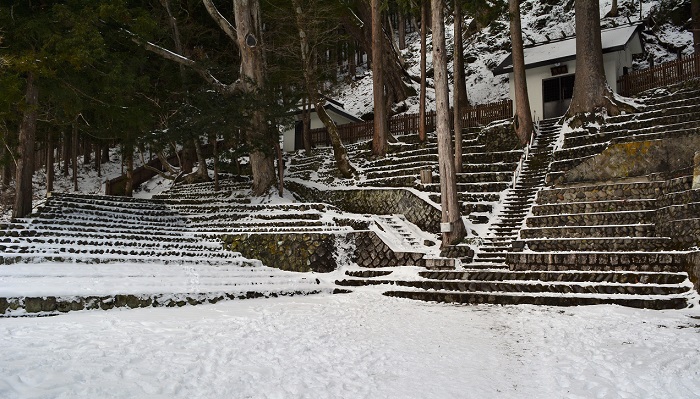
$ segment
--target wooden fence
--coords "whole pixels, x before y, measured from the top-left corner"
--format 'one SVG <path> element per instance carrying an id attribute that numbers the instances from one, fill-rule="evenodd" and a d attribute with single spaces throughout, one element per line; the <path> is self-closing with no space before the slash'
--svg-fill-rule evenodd
<path id="1" fill-rule="evenodd" d="M 621 76 L 618 80 L 618 93 L 624 96 L 631 96 L 653 88 L 679 83 L 689 79 L 700 77 L 700 54 L 696 54 L 689 56 L 680 58 L 676 60 L 661 64 L 655 67 L 643 70 L 635 71 Z"/>
<path id="2" fill-rule="evenodd" d="M 510 118 L 513 114 L 513 105 L 510 99 L 501 101 L 469 107 L 462 109 L 462 127 L 470 127 L 482 125 L 498 120 Z M 337 127 L 343 143 L 351 143 L 372 138 L 374 129 L 374 121 L 345 124 Z M 396 115 L 389 119 L 389 130 L 392 135 L 418 134 L 419 114 Z M 330 141 L 326 127 L 310 130 L 312 144 L 320 146 L 330 146 Z M 426 121 L 427 131 L 434 131 L 436 111 L 426 112 Z M 450 109 L 450 120 L 451 126 L 453 121 L 452 112 Z"/>

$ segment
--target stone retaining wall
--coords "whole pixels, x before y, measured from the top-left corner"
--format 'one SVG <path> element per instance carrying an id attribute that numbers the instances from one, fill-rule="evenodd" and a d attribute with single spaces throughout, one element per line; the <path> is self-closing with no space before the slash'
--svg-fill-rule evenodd
<path id="1" fill-rule="evenodd" d="M 657 173 L 665 175 L 671 175 L 680 170 L 692 170 L 695 151 L 700 147 L 700 135 L 691 135 L 683 137 L 671 137 L 662 139 L 612 144 L 597 156 L 587 160 L 565 173 L 563 180 L 569 183 L 578 182 L 606 181 L 613 179 L 641 176 Z"/>
<path id="2" fill-rule="evenodd" d="M 221 237 L 227 249 L 240 253 L 247 258 L 258 259 L 268 266 L 290 271 L 303 272 L 313 271 L 322 273 L 334 271 L 344 263 L 353 262 L 362 267 L 372 268 L 409 265 L 423 265 L 423 252 L 394 252 L 374 231 L 365 231 L 316 233 L 263 233 L 231 234 Z"/>
<path id="3" fill-rule="evenodd" d="M 363 189 L 341 190 L 319 190 L 309 187 L 297 182 L 286 181 L 287 188 L 306 201 L 321 202 L 332 204 L 344 211 L 353 213 L 386 215 L 387 214 L 403 214 L 407 219 L 423 230 L 434 233 L 439 232 L 441 216 L 441 211 L 406 189 Z"/>
<path id="4" fill-rule="evenodd" d="M 695 290 L 700 292 L 700 251 L 695 251 L 687 254 L 686 273 L 687 271 L 690 280 L 693 284 Z"/>

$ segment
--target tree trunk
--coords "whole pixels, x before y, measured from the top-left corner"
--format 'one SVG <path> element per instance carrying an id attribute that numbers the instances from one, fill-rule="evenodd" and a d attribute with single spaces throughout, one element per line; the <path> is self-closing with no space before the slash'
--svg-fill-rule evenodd
<path id="1" fill-rule="evenodd" d="M 693 33 L 694 52 L 696 57 L 700 55 L 700 0 L 691 0 L 692 29 Z"/>
<path id="2" fill-rule="evenodd" d="M 462 11 L 462 5 L 460 0 L 455 0 L 455 21 L 459 21 L 459 23 L 455 22 L 454 29 L 454 64 L 455 70 L 453 74 L 455 90 L 459 96 L 461 107 L 465 107 L 469 105 L 469 101 L 466 86 L 465 66 L 464 55 L 464 46 L 463 41 L 464 31 L 463 27 L 464 19 L 464 15 Z"/>
<path id="3" fill-rule="evenodd" d="M 259 4 L 258 0 L 234 0 L 234 9 L 237 41 L 241 56 L 240 77 L 240 85 L 243 92 L 252 93 L 260 91 L 264 86 L 264 61 L 262 51 L 263 46 Z M 246 138 L 251 149 L 250 160 L 253 176 L 253 184 L 252 191 L 253 195 L 262 195 L 275 185 L 276 175 L 274 164 L 274 140 L 278 139 L 276 135 L 268 130 L 265 113 L 261 108 L 253 112 L 250 126 L 246 132 Z"/>
<path id="4" fill-rule="evenodd" d="M 386 101 L 391 104 L 402 101 L 408 98 L 409 91 L 408 87 L 403 80 L 403 76 L 406 74 L 398 53 L 392 44 L 391 40 L 380 27 L 383 53 L 379 59 L 382 60 L 384 77 L 383 79 Z M 369 66 L 369 61 L 375 59 L 371 53 L 374 46 L 374 40 L 375 36 L 372 30 L 374 25 L 371 23 L 373 10 L 369 6 L 369 2 L 357 2 L 357 15 L 350 18 L 347 17 L 343 19 L 343 25 L 346 31 L 361 44 L 368 53 L 368 68 Z M 364 23 L 362 26 L 357 24 L 356 17 L 359 17 Z M 372 61 L 372 69 L 375 65 Z M 378 17 L 380 22 L 382 18 Z"/>
<path id="5" fill-rule="evenodd" d="M 133 146 L 129 145 L 124 145 L 123 156 L 126 163 L 126 175 L 125 192 L 125 196 L 129 197 L 133 197 L 134 177 L 133 173 L 134 167 Z"/>
<path id="6" fill-rule="evenodd" d="M 54 146 L 51 131 L 47 131 L 47 144 L 46 154 L 47 158 L 46 167 L 46 192 L 49 193 L 53 191 L 54 179 Z"/>
<path id="7" fill-rule="evenodd" d="M 214 133 L 209 136 L 209 142 L 212 146 L 213 165 L 214 173 L 214 181 L 215 191 L 220 191 L 219 178 L 219 173 L 218 150 L 218 144 L 217 137 Z"/>
<path id="8" fill-rule="evenodd" d="M 69 136 L 66 131 L 62 131 L 61 136 L 62 134 L 62 151 L 63 169 L 63 173 L 64 177 L 69 177 L 70 155 L 70 140 Z"/>
<path id="9" fill-rule="evenodd" d="M 91 161 L 92 143 L 88 140 L 83 140 L 83 161 L 84 165 L 88 165 Z"/>
<path id="10" fill-rule="evenodd" d="M 383 62 L 373 62 L 372 66 L 373 80 L 374 116 L 374 131 L 372 145 L 372 155 L 381 157 L 385 156 L 388 148 L 388 119 L 385 104 L 383 66 Z M 372 46 L 372 56 L 373 60 L 381 60 L 383 56 L 382 52 L 383 48 L 384 35 L 381 23 L 381 0 L 371 0 Z"/>
<path id="11" fill-rule="evenodd" d="M 26 78 L 25 107 L 19 130 L 19 157 L 16 169 L 16 189 L 14 205 L 12 215 L 13 218 L 21 218 L 30 214 L 32 210 L 33 190 L 32 183 L 35 151 L 34 150 L 38 110 L 38 88 L 35 80 L 36 78 L 33 72 L 29 72 Z"/>
<path id="12" fill-rule="evenodd" d="M 356 62 L 356 57 L 355 42 L 351 39 L 348 44 L 348 73 L 351 79 L 354 79 L 357 73 L 356 68 L 357 67 Z"/>
<path id="13" fill-rule="evenodd" d="M 302 101 L 302 112 L 301 116 L 302 120 L 302 138 L 306 156 L 310 156 L 312 151 L 313 144 L 310 129 L 310 102 L 308 98 L 304 97 Z"/>
<path id="14" fill-rule="evenodd" d="M 574 127 L 582 123 L 581 118 L 586 113 L 594 113 L 605 109 L 608 115 L 619 115 L 621 105 L 614 100 L 613 93 L 606 80 L 603 61 L 599 9 L 599 2 L 595 0 L 577 0 L 575 4 L 576 26 L 576 74 L 572 98 L 567 114 L 567 118 L 578 117 L 570 124 Z"/>
<path id="15" fill-rule="evenodd" d="M 522 144 L 528 143 L 531 135 L 534 130 L 527 88 L 524 59 L 524 54 L 521 25 L 519 6 L 520 0 L 509 0 L 509 8 L 511 36 L 514 79 L 515 101 L 516 111 L 514 117 L 514 126 L 516 134 Z"/>
<path id="16" fill-rule="evenodd" d="M 78 131 L 77 122 L 72 123 L 72 137 L 71 141 L 72 147 L 72 178 L 74 186 L 74 191 L 78 191 L 78 180 L 77 176 L 78 172 L 78 167 L 77 163 L 78 155 Z"/>
<path id="17" fill-rule="evenodd" d="M 426 113 L 426 101 L 427 79 L 426 63 L 427 49 L 426 36 L 427 38 L 428 14 L 428 0 L 421 0 L 421 16 L 420 39 L 420 50 L 421 54 L 420 63 L 420 83 L 419 106 L 419 139 L 421 143 L 425 143 L 427 138 Z"/>
<path id="18" fill-rule="evenodd" d="M 455 147 L 454 152 L 455 173 L 462 173 L 462 115 L 461 109 L 466 105 L 463 101 L 462 95 L 466 96 L 466 87 L 464 84 L 464 73 L 460 55 L 463 51 L 462 36 L 462 31 L 461 27 L 462 23 L 461 4 L 461 0 L 454 0 L 454 43 L 453 66 L 453 116 L 454 138 Z"/>
<path id="19" fill-rule="evenodd" d="M 101 162 L 102 152 L 101 147 L 99 141 L 95 143 L 95 160 L 94 158 L 95 163 L 94 165 L 97 172 L 98 177 L 101 177 L 101 166 L 102 160 Z"/>
<path id="20" fill-rule="evenodd" d="M 399 50 L 404 50 L 406 47 L 406 25 L 405 16 L 400 10 L 398 13 L 398 42 Z"/>
<path id="21" fill-rule="evenodd" d="M 442 223 L 449 223 L 451 231 L 443 233 L 443 246 L 456 244 L 462 240 L 466 234 L 465 228 L 460 215 L 456 184 L 456 179 L 450 133 L 449 96 L 447 73 L 447 57 L 445 45 L 443 0 L 432 0 L 433 58 L 436 101 L 436 128 L 438 148 L 441 197 Z"/>
<path id="22" fill-rule="evenodd" d="M 618 1 L 616 0 L 612 0 L 611 8 L 609 12 L 607 13 L 605 17 L 616 17 L 619 15 L 618 6 Z"/>
<path id="23" fill-rule="evenodd" d="M 193 141 L 194 141 L 196 154 L 198 162 L 198 167 L 197 174 L 199 178 L 203 181 L 209 181 L 210 179 L 208 173 L 208 169 L 205 157 L 202 148 L 201 144 L 200 139 L 196 137 Z"/>
<path id="24" fill-rule="evenodd" d="M 191 139 L 185 142 L 183 148 L 181 152 L 180 161 L 181 165 L 179 165 L 181 170 L 183 174 L 188 174 L 192 173 L 194 166 L 194 159 L 196 158 L 196 154 L 194 141 Z"/>
<path id="25" fill-rule="evenodd" d="M 315 103 L 316 112 L 326 128 L 333 148 L 334 156 L 338 169 L 343 177 L 347 178 L 351 178 L 355 172 L 354 168 L 350 162 L 347 152 L 341 141 L 339 132 L 335 123 L 327 113 L 324 108 L 324 105 L 320 100 Z"/>

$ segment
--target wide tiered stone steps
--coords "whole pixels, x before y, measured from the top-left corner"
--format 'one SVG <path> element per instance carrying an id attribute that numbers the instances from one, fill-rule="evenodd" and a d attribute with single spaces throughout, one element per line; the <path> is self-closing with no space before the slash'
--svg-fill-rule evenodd
<path id="1" fill-rule="evenodd" d="M 258 261 L 245 259 L 239 253 L 225 250 L 222 241 L 216 237 L 207 238 L 188 227 L 188 220 L 161 201 L 92 195 L 52 194 L 35 213 L 26 218 L 14 220 L 0 229 L 0 261 L 4 265 L 0 273 L 0 314 L 17 315 L 39 312 L 56 312 L 81 309 L 106 308 L 122 305 L 132 307 L 155 306 L 173 306 L 216 301 L 222 299 L 316 293 L 321 291 L 318 280 L 307 275 L 287 272 L 264 266 Z"/>
<path id="2" fill-rule="evenodd" d="M 337 217 L 339 212 L 336 208 L 328 204 L 316 203 L 250 203 L 250 182 L 242 182 L 222 180 L 220 190 L 215 191 L 213 182 L 177 185 L 168 190 L 153 197 L 177 212 L 186 220 L 187 226 L 201 236 L 210 237 L 219 237 L 225 234 L 254 233 L 295 233 L 341 231 L 349 231 L 353 228 Z M 239 200 L 245 197 L 245 201 Z"/>
<path id="3" fill-rule="evenodd" d="M 65 194 L 52 194 L 45 202 L 38 212 L 25 219 L 17 219 L 3 231 L 0 259 L 6 264 L 18 262 L 44 262 L 48 261 L 88 263 L 123 262 L 159 262 L 183 264 L 226 264 L 236 259 L 241 255 L 223 250 L 220 242 L 202 239 L 187 229 L 186 219 L 160 202 L 117 197 Z"/>
<path id="4" fill-rule="evenodd" d="M 563 178 L 565 172 L 601 153 L 611 144 L 674 137 L 698 136 L 700 132 L 700 88 L 690 87 L 678 90 L 672 93 L 660 94 L 658 90 L 645 93 L 648 97 L 636 100 L 640 109 L 637 113 L 622 115 L 608 118 L 604 126 L 598 131 L 592 131 L 581 129 L 573 130 L 566 133 L 554 154 L 554 158 L 547 178 L 548 182 L 556 182 Z"/>
<path id="5" fill-rule="evenodd" d="M 463 214 L 469 214 L 473 223 L 485 223 L 487 215 L 492 211 L 493 205 L 499 201 L 504 191 L 512 185 L 513 174 L 523 153 L 520 149 L 500 148 L 494 149 L 494 144 L 487 141 L 494 139 L 479 128 L 466 128 L 462 132 L 463 171 L 457 174 L 457 184 L 458 198 Z M 398 141 L 390 144 L 390 150 L 385 158 L 371 160 L 370 151 L 361 146 L 349 151 L 351 157 L 358 165 L 364 176 L 358 185 L 366 187 L 410 187 L 429 194 L 428 197 L 436 204 L 440 204 L 440 181 L 436 140 L 432 134 L 426 144 L 417 143 L 417 135 L 399 136 Z M 429 169 L 433 177 L 431 183 L 420 182 L 420 171 Z"/>

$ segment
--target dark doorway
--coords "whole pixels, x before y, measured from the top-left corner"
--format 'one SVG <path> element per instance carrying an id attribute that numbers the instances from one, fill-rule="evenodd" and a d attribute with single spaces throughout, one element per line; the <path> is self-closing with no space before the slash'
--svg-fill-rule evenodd
<path id="1" fill-rule="evenodd" d="M 296 121 L 295 124 L 295 135 L 294 150 L 297 150 L 304 149 L 303 138 L 303 121 Z"/>
<path id="2" fill-rule="evenodd" d="M 561 76 L 543 80 L 543 119 L 552 118 L 564 115 L 568 109 L 572 96 L 575 77 L 574 73 L 569 75 Z"/>

